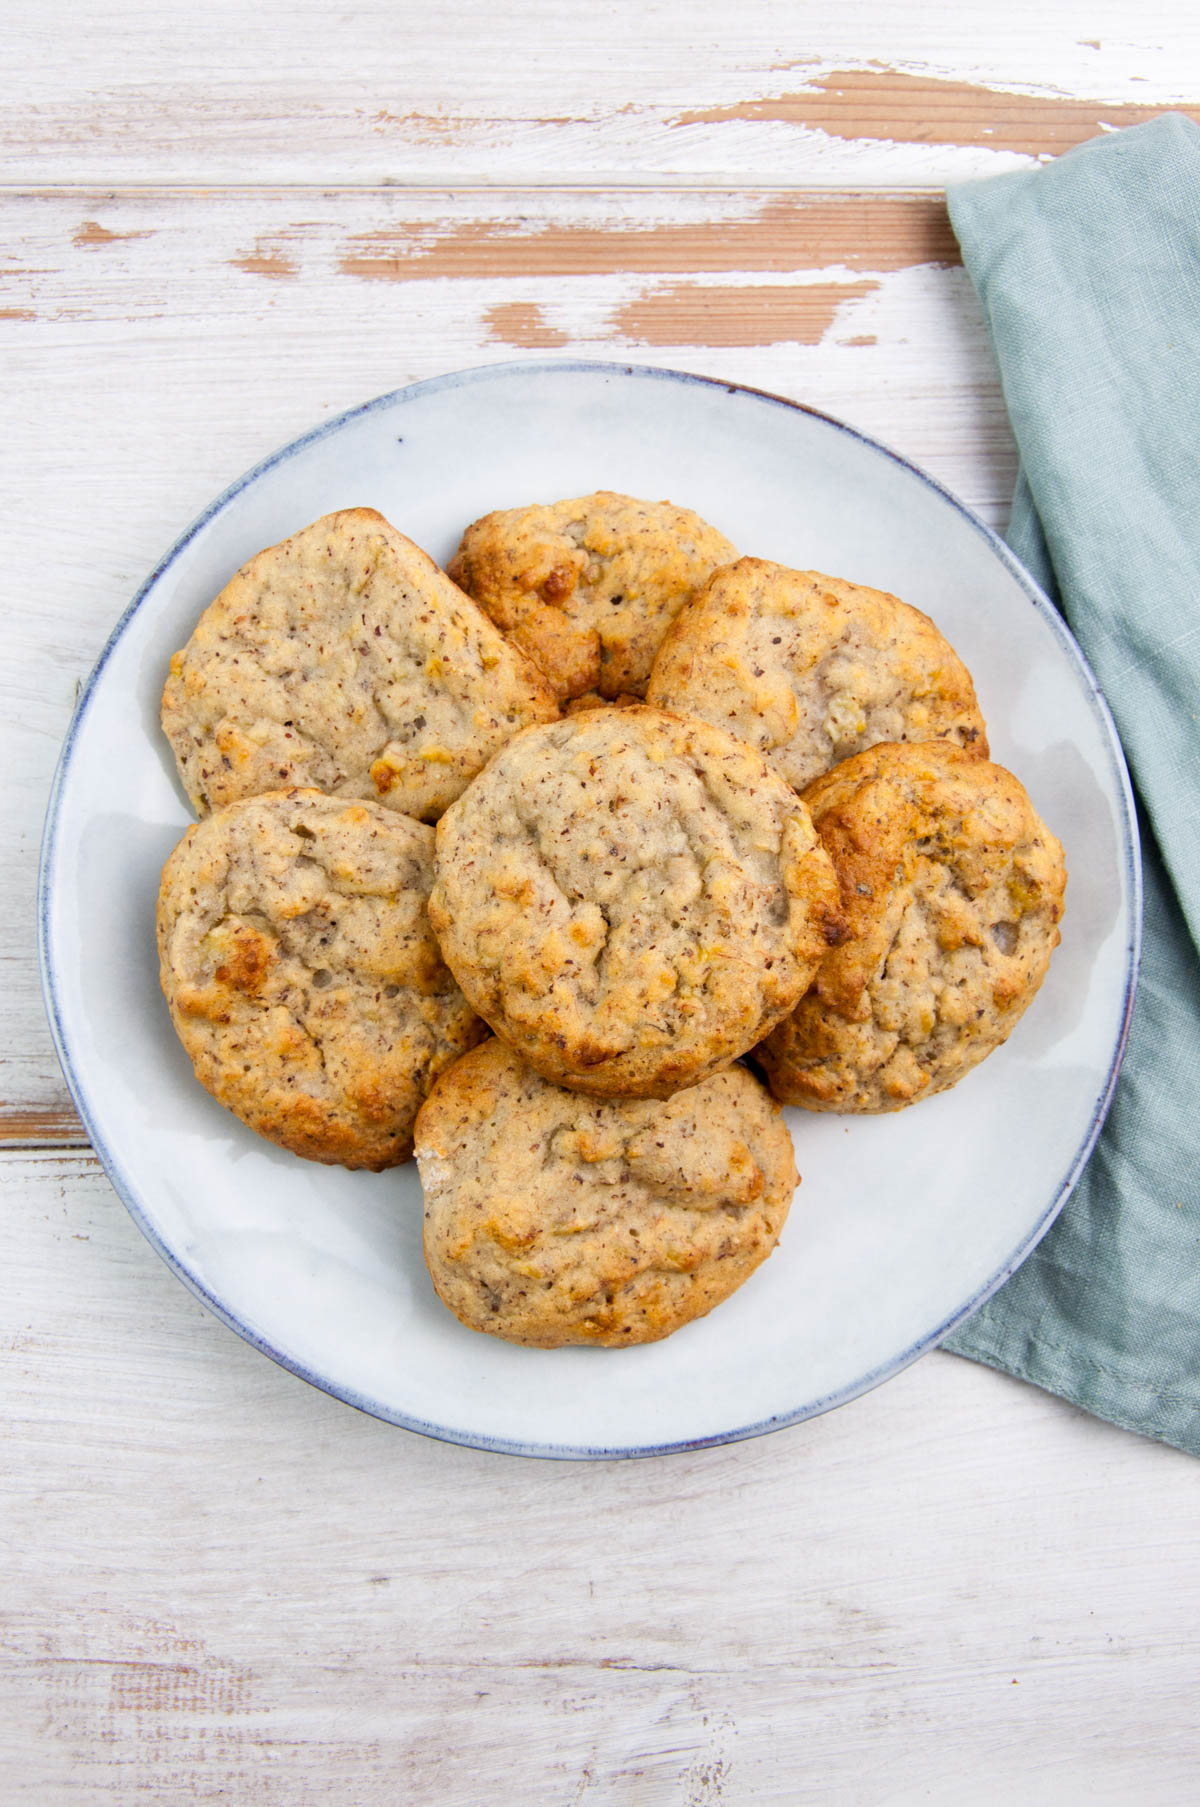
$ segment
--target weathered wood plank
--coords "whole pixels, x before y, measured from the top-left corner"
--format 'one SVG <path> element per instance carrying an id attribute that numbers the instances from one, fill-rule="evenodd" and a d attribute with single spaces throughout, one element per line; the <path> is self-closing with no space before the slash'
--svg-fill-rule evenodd
<path id="1" fill-rule="evenodd" d="M 173 279 L 185 294 L 203 278 L 261 306 L 289 284 L 350 278 L 354 283 L 462 282 L 584 278 L 657 279 L 702 273 L 711 277 L 843 271 L 881 275 L 925 265 L 956 266 L 961 260 L 941 193 L 776 193 L 769 191 L 685 190 L 652 196 L 606 189 L 570 190 L 554 195 L 520 189 L 445 193 L 384 188 L 303 194 L 283 190 L 182 193 L 165 190 L 122 195 L 38 189 L 5 201 L 16 243 L 1 274 L 6 317 L 15 322 L 108 318 L 162 319 L 166 284 Z"/>
<path id="2" fill-rule="evenodd" d="M 5 1802 L 17 1807 L 236 1800 L 240 1807 L 305 1807 L 314 1800 L 352 1800 L 356 1807 L 476 1807 L 479 1800 L 676 1807 L 982 1800 L 1054 1807 L 1081 1791 L 1114 1807 L 1136 1797 L 1183 1804 L 1194 1779 L 1195 1584 L 1200 1572 L 1199 1471 L 1186 1457 L 1101 1425 L 1045 1395 L 948 1356 L 931 1356 L 884 1388 L 827 1417 L 750 1444 L 634 1464 L 552 1465 L 441 1446 L 363 1418 L 273 1367 L 204 1313 L 144 1244 L 89 1156 L 0 1157 L 0 1258 L 10 1282 L 0 1336 L 6 1445 L 0 1472 L 0 1623 L 7 1703 L 0 1720 Z"/>
<path id="3" fill-rule="evenodd" d="M 1165 109 L 1160 106 L 1107 101 L 1040 92 L 1016 92 L 878 66 L 814 73 L 801 66 L 797 73 L 806 78 L 800 89 L 680 116 L 677 125 L 718 124 L 736 120 L 781 124 L 849 142 L 865 140 L 910 145 L 967 146 L 1039 157 L 1058 155 L 1102 133 L 1144 123 Z M 1200 107 L 1194 100 L 1176 109 L 1200 120 Z"/>
<path id="4" fill-rule="evenodd" d="M 618 208 L 609 196 L 574 196 L 575 219 L 551 221 L 490 208 L 485 218 L 461 218 L 431 230 L 427 218 L 407 220 L 349 237 L 337 256 L 342 273 L 366 280 L 411 281 L 443 276 L 461 278 L 528 276 L 562 277 L 607 274 L 680 274 L 686 272 L 784 272 L 832 266 L 885 272 L 927 263 L 956 264 L 962 261 L 941 194 L 862 195 L 811 194 L 736 198 L 697 192 L 673 199 L 670 217 L 653 218 L 651 205 Z M 273 262 L 263 275 L 296 275 Z"/>
<path id="5" fill-rule="evenodd" d="M 78 1114 L 70 1103 L 65 1101 L 38 1107 L 2 1104 L 0 1108 L 0 1141 L 14 1148 L 71 1147 L 87 1147 L 88 1137 Z"/>
<path id="6" fill-rule="evenodd" d="M 721 179 L 816 184 L 933 184 L 1018 164 L 1170 106 L 1200 106 L 1200 56 L 1194 14 L 1177 0 L 1149 0 L 1134 13 L 1116 0 L 1046 6 L 1035 0 L 964 13 L 949 0 L 924 0 L 916 15 L 885 0 L 861 0 L 852 8 L 817 0 L 798 11 L 788 0 L 759 0 L 753 8 L 712 0 L 642 9 L 632 30 L 618 12 L 583 12 L 569 0 L 528 0 L 500 10 L 461 0 L 419 13 L 386 0 L 359 0 L 350 15 L 269 0 L 250 10 L 222 0 L 184 15 L 111 0 L 88 6 L 86 29 L 67 0 L 49 0 L 6 23 L 7 104 L 0 122 L 0 156 L 10 182 L 418 182 Z"/>

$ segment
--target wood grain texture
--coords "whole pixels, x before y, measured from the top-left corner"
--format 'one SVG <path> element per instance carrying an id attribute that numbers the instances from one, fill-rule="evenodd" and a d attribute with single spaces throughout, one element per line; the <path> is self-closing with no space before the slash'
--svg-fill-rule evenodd
<path id="1" fill-rule="evenodd" d="M 695 282 L 663 284 L 626 305 L 614 318 L 623 336 L 636 344 L 676 346 L 699 335 L 709 347 L 744 347 L 788 342 L 807 345 L 820 344 L 846 304 L 873 294 L 879 286 L 875 281 L 853 283 L 812 283 L 797 287 L 746 285 L 711 288 Z M 859 344 L 872 342 L 864 337 L 854 341 Z"/>
<path id="2" fill-rule="evenodd" d="M 821 407 L 905 451 L 1002 527 L 1016 459 L 982 322 L 945 222 L 944 183 L 1015 167 L 1123 118 L 1200 99 L 1199 18 L 1178 0 L 1012 0 L 1012 4 L 693 0 L 629 12 L 556 0 L 357 1 L 349 10 L 267 1 L 165 10 L 138 0 L 43 0 L 0 23 L 7 93 L 0 119 L 0 562 L 0 763 L 0 1398 L 0 1797 L 6 1807 L 354 1804 L 363 1807 L 999 1807 L 1190 1807 L 1195 1798 L 1196 1590 L 1200 1574 L 1196 1465 L 971 1364 L 936 1355 L 839 1413 L 755 1442 L 652 1462 L 555 1466 L 445 1447 L 363 1418 L 277 1369 L 208 1315 L 150 1251 L 85 1149 L 43 1021 L 33 937 L 35 870 L 45 799 L 78 687 L 143 576 L 210 499 L 263 454 L 341 409 L 425 375 L 518 354 L 651 361 L 747 382 Z"/>
<path id="3" fill-rule="evenodd" d="M 679 125 L 725 123 L 733 120 L 778 123 L 852 142 L 865 139 L 915 145 L 968 146 L 1040 157 L 1057 155 L 1104 132 L 1144 123 L 1164 110 L 1161 106 L 1106 101 L 1045 92 L 1019 92 L 879 66 L 819 73 L 799 91 L 683 115 Z M 1200 121 L 1200 103 L 1193 102 L 1175 108 Z"/>
<path id="4" fill-rule="evenodd" d="M 459 221 L 431 230 L 426 219 L 407 220 L 351 238 L 338 260 L 342 273 L 365 280 L 408 281 L 438 277 L 582 276 L 602 273 L 657 274 L 691 272 L 788 271 L 839 265 L 856 270 L 892 271 L 926 263 L 954 264 L 962 262 L 941 195 L 864 196 L 859 194 L 745 198 L 731 206 L 729 197 L 697 193 L 675 201 L 676 219 L 646 220 L 647 207 L 616 209 L 613 197 L 576 197 L 577 219 L 567 222 L 520 214 Z"/>
<path id="5" fill-rule="evenodd" d="M 961 262 L 941 194 L 803 194 L 690 190 L 651 197 L 608 190 L 569 191 L 551 198 L 539 191 L 509 190 L 451 195 L 382 189 L 297 197 L 288 191 L 196 195 L 167 191 L 117 197 L 49 191 L 7 199 L 10 241 L 21 247 L 0 273 L 0 296 L 19 318 L 63 321 L 104 317 L 125 322 L 164 318 L 169 287 L 173 303 L 220 292 L 245 309 L 269 305 L 275 284 L 321 285 L 312 297 L 318 307 L 341 275 L 358 283 L 533 282 L 585 277 L 623 286 L 685 275 L 895 273 L 927 265 L 954 266 Z M 230 283 L 227 270 L 257 281 Z M 357 293 L 356 313 L 372 305 Z"/>
<path id="6" fill-rule="evenodd" d="M 555 1465 L 442 1446 L 363 1418 L 275 1368 L 210 1318 L 145 1246 L 89 1156 L 0 1157 L 0 1252 L 15 1286 L 0 1334 L 6 1426 L 0 1493 L 1 1759 L 6 1807 L 238 1801 L 239 1807 L 301 1807 L 328 1798 L 366 1807 L 621 1803 L 633 1807 L 955 1802 L 1186 1801 L 1194 1778 L 1195 1582 L 1200 1561 L 1199 1471 L 1186 1457 L 1100 1425 L 1047 1396 L 948 1356 L 931 1356 L 883 1389 L 823 1419 L 747 1444 L 636 1464 Z"/>
<path id="7" fill-rule="evenodd" d="M 432 9 L 407 0 L 358 0 L 348 12 L 269 0 L 251 10 L 227 0 L 169 15 L 141 0 L 91 0 L 83 20 L 67 0 L 46 0 L 37 8 L 12 9 L 4 27 L 8 101 L 0 117 L 0 168 L 9 183 L 442 182 L 704 181 L 928 185 L 1030 162 L 1036 154 L 1168 105 L 1200 105 L 1200 47 L 1194 10 L 1179 0 L 1150 0 L 1133 11 L 1121 0 L 1014 0 L 1002 9 L 924 0 L 916 10 L 893 1 L 759 0 L 750 9 L 731 0 L 673 0 L 650 9 L 581 8 L 570 0 L 520 0 L 499 10 L 460 0 Z"/>
<path id="8" fill-rule="evenodd" d="M 88 1146 L 88 1137 L 78 1114 L 68 1100 L 37 1107 L 24 1107 L 4 1101 L 0 1106 L 0 1142 L 15 1148 L 38 1148 L 51 1146 L 74 1147 Z"/>

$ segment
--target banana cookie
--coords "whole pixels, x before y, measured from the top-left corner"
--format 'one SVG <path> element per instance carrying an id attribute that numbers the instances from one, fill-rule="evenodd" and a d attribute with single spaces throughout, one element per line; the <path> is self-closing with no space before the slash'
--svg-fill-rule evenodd
<path id="1" fill-rule="evenodd" d="M 837 871 L 850 937 L 826 955 L 812 990 L 755 1053 L 777 1099 L 813 1110 L 877 1112 L 894 1110 L 953 1085 L 1006 1039 L 1042 983 L 1059 934 L 1066 878 L 1061 846 L 1036 813 L 1022 785 L 1009 772 L 948 745 L 879 745 L 841 764 L 807 789 L 805 797 Z"/>
<path id="2" fill-rule="evenodd" d="M 796 571 L 755 558 L 744 558 L 718 572 L 675 621 L 656 658 L 647 693 L 650 703 L 708 720 L 755 746 L 790 783 L 800 790 L 835 764 L 881 742 L 947 741 L 987 758 L 986 728 L 966 668 L 927 616 L 891 595 L 812 572 Z"/>
<path id="3" fill-rule="evenodd" d="M 522 734 L 507 745 L 442 818 L 437 830 L 437 875 L 429 912 L 448 964 L 476 1010 L 544 1076 L 569 1088 L 601 1095 L 664 1097 L 713 1073 L 755 1044 L 802 997 L 822 956 L 843 930 L 834 871 L 802 801 L 751 749 L 709 725 L 642 706 L 592 710 Z"/>
<path id="4" fill-rule="evenodd" d="M 626 692 L 642 698 L 655 654 L 669 623 L 715 568 L 738 556 L 730 542 L 691 510 L 602 491 L 582 498 L 491 513 L 469 526 L 448 572 L 508 637 L 540 666 L 561 702 L 594 691 L 611 700 Z"/>
<path id="5" fill-rule="evenodd" d="M 712 1309 L 738 1288 L 775 1247 L 797 1183 L 791 1141 L 777 1106 L 745 1069 L 737 1065 L 666 1101 L 585 1099 L 545 1082 L 502 1042 L 493 1039 L 460 1060 L 441 1077 L 418 1117 L 416 1153 L 425 1199 L 424 1243 L 427 1265 L 440 1298 L 465 1325 L 514 1342 L 546 1348 L 572 1344 L 620 1346 L 657 1340 Z"/>
<path id="6" fill-rule="evenodd" d="M 337 801 L 309 789 L 264 794 L 220 809 L 190 829 L 165 865 L 158 905 L 160 977 L 176 1029 L 204 1087 L 249 1126 L 275 1143 L 313 1160 L 378 1170 L 410 1158 L 415 1114 L 437 1075 L 486 1033 L 442 961 L 426 916 L 435 842 L 432 828 L 374 804 Z"/>
<path id="7" fill-rule="evenodd" d="M 419 548 L 371 509 L 360 508 L 329 515 L 249 561 L 202 615 L 186 647 L 174 656 L 163 697 L 162 723 L 188 794 L 198 813 L 283 785 L 307 785 L 343 797 L 375 800 L 416 818 L 433 821 L 505 740 L 522 727 L 557 718 L 558 706 L 541 676 Z"/>

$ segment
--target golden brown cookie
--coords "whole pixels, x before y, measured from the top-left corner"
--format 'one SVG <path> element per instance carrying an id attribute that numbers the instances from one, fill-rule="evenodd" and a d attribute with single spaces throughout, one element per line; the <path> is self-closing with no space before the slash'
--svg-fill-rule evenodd
<path id="1" fill-rule="evenodd" d="M 744 558 L 717 572 L 673 625 L 656 658 L 646 696 L 651 703 L 708 720 L 755 746 L 788 781 L 800 790 L 833 765 L 879 742 L 946 740 L 987 758 L 986 731 L 968 671 L 928 617 L 891 595 L 812 572 L 801 572 L 754 558 Z"/>
<path id="2" fill-rule="evenodd" d="M 876 1112 L 893 1110 L 951 1086 L 1005 1040 L 1037 992 L 1057 943 L 1066 879 L 1062 850 L 1013 774 L 950 746 L 882 744 L 843 763 L 808 788 L 805 796 L 838 873 L 850 937 L 826 955 L 812 990 L 755 1053 L 777 1099 L 813 1110 Z"/>
<path id="3" fill-rule="evenodd" d="M 832 868 L 800 799 L 754 752 L 717 729 L 642 706 L 591 710 L 515 737 L 442 818 L 437 834 L 437 876 L 429 911 L 448 963 L 477 1011 L 544 1076 L 569 1088 L 601 1095 L 664 1097 L 713 1073 L 750 1047 L 799 1000 L 841 923 Z"/>
<path id="4" fill-rule="evenodd" d="M 336 796 L 374 800 L 419 819 L 434 820 L 503 742 L 520 728 L 557 717 L 558 707 L 540 675 L 418 547 L 365 507 L 329 515 L 249 561 L 203 613 L 186 647 L 174 656 L 163 697 L 162 721 L 190 799 L 199 812 L 288 784 L 311 785 Z"/>
<path id="5" fill-rule="evenodd" d="M 442 961 L 426 916 L 435 841 L 432 828 L 374 804 L 342 802 L 308 789 L 269 793 L 225 807 L 190 829 L 165 865 L 157 909 L 161 981 L 176 1029 L 204 1087 L 258 1133 L 308 1159 L 380 1170 L 409 1158 L 416 1112 L 437 1075 L 485 1033 Z"/>
<path id="6" fill-rule="evenodd" d="M 506 635 L 540 666 L 561 702 L 594 690 L 611 699 L 626 691 L 641 699 L 659 643 L 671 621 L 715 567 L 737 557 L 731 542 L 690 510 L 602 491 L 582 498 L 491 513 L 469 526 L 448 571 Z"/>
<path id="7" fill-rule="evenodd" d="M 744 1068 L 736 1065 L 667 1101 L 586 1099 L 545 1082 L 502 1042 L 493 1039 L 444 1072 L 418 1117 L 416 1153 L 425 1197 L 424 1243 L 427 1265 L 439 1296 L 465 1325 L 514 1342 L 546 1348 L 572 1344 L 620 1346 L 657 1340 L 712 1309 L 739 1287 L 775 1247 L 797 1183 L 791 1141 L 777 1107 Z"/>

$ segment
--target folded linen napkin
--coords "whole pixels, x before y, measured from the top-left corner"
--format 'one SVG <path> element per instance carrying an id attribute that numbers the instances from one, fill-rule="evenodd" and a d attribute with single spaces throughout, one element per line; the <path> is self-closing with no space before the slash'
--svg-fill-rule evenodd
<path id="1" fill-rule="evenodd" d="M 1022 464 L 1008 539 L 1060 606 L 1099 678 L 1124 742 L 1141 813 L 1145 887 L 1144 952 L 1126 1059 L 1108 1121 L 1082 1178 L 1056 1223 L 1014 1277 L 943 1345 L 1052 1390 L 1099 1416 L 1200 1456 L 1200 129 L 1181 115 L 1170 115 L 1090 142 L 1044 168 L 965 185 L 949 193 L 951 218 L 986 316 Z"/>

